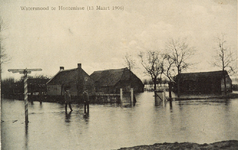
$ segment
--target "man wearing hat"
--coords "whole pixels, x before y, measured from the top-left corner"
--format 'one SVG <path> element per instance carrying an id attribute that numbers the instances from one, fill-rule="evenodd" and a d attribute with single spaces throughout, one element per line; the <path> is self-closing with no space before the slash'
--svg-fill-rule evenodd
<path id="1" fill-rule="evenodd" d="M 88 91 L 86 88 L 83 93 L 84 107 L 84 113 L 86 113 L 84 114 L 89 113 L 89 98 Z"/>
<path id="2" fill-rule="evenodd" d="M 64 96 L 65 102 L 65 110 L 67 113 L 67 104 L 68 104 L 71 111 L 73 111 L 72 107 L 71 106 L 71 97 L 69 88 L 67 88 L 69 87 L 65 88 Z"/>

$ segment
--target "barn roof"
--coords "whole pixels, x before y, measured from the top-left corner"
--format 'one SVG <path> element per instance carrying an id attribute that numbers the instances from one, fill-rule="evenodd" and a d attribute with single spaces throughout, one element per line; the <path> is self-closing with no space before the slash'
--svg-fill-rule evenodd
<path id="1" fill-rule="evenodd" d="M 77 68 L 75 69 L 73 69 L 60 71 L 52 78 L 46 83 L 48 84 L 61 84 L 67 82 L 74 81 L 76 79 L 77 75 Z"/>
<path id="2" fill-rule="evenodd" d="M 127 80 L 126 79 L 124 75 L 123 77 L 124 71 L 129 70 L 126 68 L 122 68 L 120 69 L 114 69 L 99 71 L 94 71 L 90 76 L 93 80 L 102 86 L 112 86 L 116 85 L 119 81 L 123 79 L 123 80 Z"/>
<path id="3" fill-rule="evenodd" d="M 68 83 L 75 82 L 77 81 L 79 76 L 88 77 L 90 76 L 81 68 L 81 64 L 77 64 L 79 65 L 78 68 L 71 69 L 67 70 L 61 70 L 53 77 L 46 83 L 49 84 L 63 84 Z"/>
<path id="4" fill-rule="evenodd" d="M 177 76 L 181 77 L 179 78 L 185 80 L 191 79 L 189 80 L 196 80 L 198 78 L 223 78 L 224 73 L 226 75 L 228 74 L 227 71 L 212 71 L 210 72 L 202 72 L 186 73 L 181 73 Z"/>

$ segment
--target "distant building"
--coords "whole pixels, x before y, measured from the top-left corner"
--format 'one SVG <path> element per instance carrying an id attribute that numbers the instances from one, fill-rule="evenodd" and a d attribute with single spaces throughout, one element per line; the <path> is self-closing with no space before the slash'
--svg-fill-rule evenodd
<path id="1" fill-rule="evenodd" d="M 123 68 L 121 69 L 112 69 L 108 70 L 98 71 L 93 72 L 90 76 L 94 81 L 95 87 L 96 92 L 107 93 L 120 93 L 120 88 L 121 88 L 125 91 L 129 91 L 131 87 L 132 88 L 133 88 L 135 92 L 143 92 L 144 90 L 144 85 L 140 79 L 132 72 L 127 68 Z"/>
<path id="2" fill-rule="evenodd" d="M 182 94 L 220 94 L 225 91 L 224 80 L 224 75 L 226 78 L 226 86 L 227 92 L 231 92 L 232 90 L 232 81 L 227 72 L 228 71 L 215 71 L 211 72 L 207 72 L 191 73 L 180 73 L 180 74 L 176 76 L 176 83 L 177 83 L 174 88 L 177 89 L 179 85 L 179 92 Z"/>
<path id="3" fill-rule="evenodd" d="M 51 79 L 47 82 L 47 95 L 52 96 L 59 96 L 64 94 L 64 89 L 66 88 L 70 88 L 70 92 L 72 96 L 80 96 L 84 90 L 85 89 L 86 89 L 90 92 L 88 93 L 93 93 L 94 91 L 94 83 L 92 79 L 90 77 L 82 68 L 81 63 L 79 63 L 77 68 L 68 70 L 64 70 L 64 67 L 60 67 L 60 69 L 58 73 Z"/>
<path id="4" fill-rule="evenodd" d="M 232 90 L 234 91 L 238 91 L 238 78 L 233 78 L 232 81 Z"/>

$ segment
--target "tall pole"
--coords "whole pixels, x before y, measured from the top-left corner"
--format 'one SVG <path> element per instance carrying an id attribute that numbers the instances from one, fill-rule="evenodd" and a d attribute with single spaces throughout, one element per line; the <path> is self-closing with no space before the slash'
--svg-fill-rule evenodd
<path id="1" fill-rule="evenodd" d="M 42 69 L 8 69 L 9 72 L 16 73 L 24 74 L 24 96 L 25 112 L 25 123 L 27 126 L 29 121 L 28 120 L 28 94 L 27 79 L 28 79 L 27 74 L 32 72 L 33 71 L 42 71 Z"/>
<path id="2" fill-rule="evenodd" d="M 28 77 L 27 76 L 27 70 L 24 70 L 24 96 L 25 110 L 25 120 L 26 126 L 28 123 L 28 94 L 27 81 Z"/>

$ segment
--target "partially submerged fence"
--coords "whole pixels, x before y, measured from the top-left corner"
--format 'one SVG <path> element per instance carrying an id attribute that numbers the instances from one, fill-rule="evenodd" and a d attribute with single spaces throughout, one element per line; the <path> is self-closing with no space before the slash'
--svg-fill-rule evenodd
<path id="1" fill-rule="evenodd" d="M 91 103 L 99 104 L 108 103 L 122 103 L 123 105 L 134 104 L 135 104 L 136 100 L 133 88 L 132 87 L 130 91 L 123 91 L 121 88 L 119 94 L 112 94 L 96 93 L 92 95 L 89 96 L 90 102 Z M 63 95 L 59 95 L 51 96 L 43 94 L 38 94 L 40 95 L 29 95 L 29 101 L 33 102 L 34 101 L 47 102 L 51 102 L 64 103 L 64 97 Z M 84 101 L 82 96 L 72 96 L 72 103 L 83 103 Z"/>
<path id="2" fill-rule="evenodd" d="M 154 93 L 156 94 L 155 97 L 155 105 L 160 105 L 161 103 L 162 101 L 163 103 L 163 104 L 167 101 L 166 94 L 165 95 L 165 90 L 158 90 Z"/>
<path id="3" fill-rule="evenodd" d="M 123 89 L 120 89 L 120 94 L 103 94 L 97 93 L 95 96 L 94 100 L 91 101 L 94 103 L 122 103 L 123 105 L 134 104 L 136 101 L 133 88 L 131 88 L 130 92 L 126 92 L 124 91 L 123 93 Z"/>
<path id="4" fill-rule="evenodd" d="M 89 99 L 91 100 L 91 103 L 119 103 L 121 102 L 120 95 L 121 94 L 107 94 L 97 93 L 94 98 Z"/>

